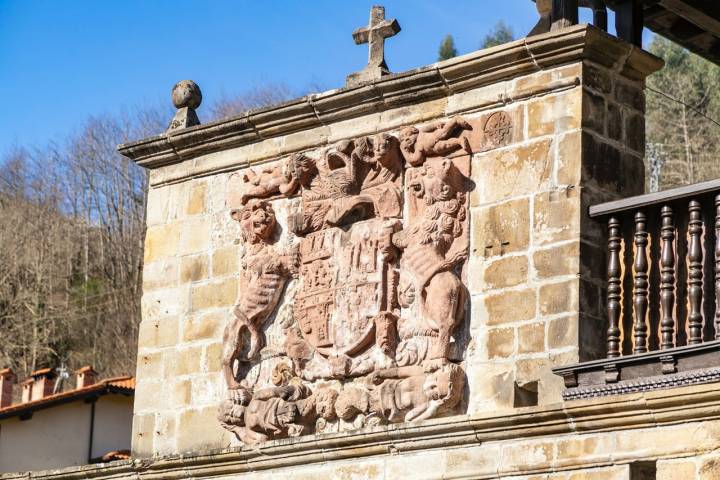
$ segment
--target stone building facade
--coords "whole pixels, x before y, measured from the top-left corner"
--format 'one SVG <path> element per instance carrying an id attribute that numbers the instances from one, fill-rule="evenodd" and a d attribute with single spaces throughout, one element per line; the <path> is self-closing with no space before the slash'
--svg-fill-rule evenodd
<path id="1" fill-rule="evenodd" d="M 712 384 L 563 402 L 563 379 L 551 369 L 603 358 L 608 324 L 605 302 L 606 226 L 587 217 L 589 206 L 643 193 L 644 78 L 661 67 L 661 60 L 592 26 L 577 25 L 476 52 L 405 73 L 388 75 L 207 125 L 195 125 L 193 106 L 179 98 L 180 118 L 166 134 L 119 147 L 121 152 L 150 170 L 143 299 L 133 429 L 133 461 L 42 474 L 37 477 L 88 478 L 508 478 L 530 480 L 719 478 L 720 394 Z M 316 289 L 329 270 L 337 283 Z M 313 297 L 331 290 L 330 299 Z"/>

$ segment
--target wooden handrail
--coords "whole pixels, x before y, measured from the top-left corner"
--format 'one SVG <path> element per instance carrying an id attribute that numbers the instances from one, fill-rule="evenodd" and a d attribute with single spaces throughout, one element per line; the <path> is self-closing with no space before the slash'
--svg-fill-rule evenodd
<path id="1" fill-rule="evenodd" d="M 701 196 L 713 192 L 720 191 L 720 179 L 708 181 L 684 186 L 653 193 L 645 194 L 591 206 L 589 209 L 589 216 L 595 218 L 653 205 L 660 203 L 670 203 L 678 200 L 689 199 L 696 196 Z"/>

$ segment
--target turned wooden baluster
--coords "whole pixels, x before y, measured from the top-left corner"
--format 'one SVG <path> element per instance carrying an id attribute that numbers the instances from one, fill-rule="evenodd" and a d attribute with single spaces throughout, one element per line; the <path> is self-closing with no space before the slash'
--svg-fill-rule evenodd
<path id="1" fill-rule="evenodd" d="M 554 31 L 562 28 L 566 28 L 577 24 L 579 19 L 578 11 L 579 7 L 579 0 L 552 0 L 551 21 L 551 30 Z"/>
<path id="2" fill-rule="evenodd" d="M 621 277 L 620 250 L 621 246 L 620 223 L 616 217 L 611 217 L 608 222 L 608 260 L 607 275 L 608 279 L 607 296 L 607 306 L 609 325 L 607 332 L 607 354 L 608 358 L 615 358 L 620 356 L 620 332 L 619 325 L 621 310 L 620 312 L 621 288 Z"/>
<path id="3" fill-rule="evenodd" d="M 692 200 L 689 204 L 689 224 L 688 229 L 689 233 L 688 262 L 688 282 L 689 312 L 688 319 L 689 335 L 688 343 L 689 345 L 702 343 L 702 328 L 703 324 L 702 303 L 703 255 L 701 243 L 702 227 L 701 210 L 701 206 L 698 201 Z"/>
<path id="4" fill-rule="evenodd" d="M 715 339 L 720 340 L 720 194 L 715 197 L 716 216 L 715 214 L 715 295 L 716 307 L 714 319 L 715 335 Z"/>
<path id="5" fill-rule="evenodd" d="M 633 336 L 634 340 L 633 353 L 639 354 L 647 352 L 647 326 L 646 322 L 648 303 L 648 264 L 647 255 L 648 233 L 646 229 L 647 218 L 644 212 L 638 211 L 635 216 L 635 234 L 634 238 L 636 251 L 635 252 L 635 272 L 633 298 L 634 308 L 634 315 Z"/>
<path id="6" fill-rule="evenodd" d="M 661 349 L 668 349 L 674 347 L 674 330 L 675 322 L 673 316 L 673 311 L 675 299 L 675 255 L 673 242 L 675 237 L 675 230 L 673 222 L 673 213 L 671 207 L 666 205 L 661 208 L 661 236 L 662 240 L 661 257 L 661 283 L 660 287 L 661 293 L 662 317 L 661 324 Z"/>

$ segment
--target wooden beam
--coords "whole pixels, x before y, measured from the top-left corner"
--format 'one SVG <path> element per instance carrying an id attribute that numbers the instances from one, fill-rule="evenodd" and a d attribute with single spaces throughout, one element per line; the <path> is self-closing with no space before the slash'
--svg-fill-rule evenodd
<path id="1" fill-rule="evenodd" d="M 660 3 L 665 9 L 672 12 L 690 22 L 711 33 L 716 37 L 720 37 L 720 3 L 716 0 L 661 0 Z"/>
<path id="2" fill-rule="evenodd" d="M 705 33 L 705 30 L 690 22 L 678 16 L 673 23 L 669 30 L 672 35 L 683 41 L 695 38 Z"/>
<path id="3" fill-rule="evenodd" d="M 579 0 L 552 0 L 552 8 L 551 17 L 552 23 L 551 30 L 555 30 L 569 27 L 578 23 L 578 16 Z"/>
<path id="4" fill-rule="evenodd" d="M 615 19 L 616 30 L 618 37 L 639 47 L 642 47 L 642 32 L 644 24 L 643 19 L 643 6 L 641 0 L 622 0 L 616 4 Z"/>

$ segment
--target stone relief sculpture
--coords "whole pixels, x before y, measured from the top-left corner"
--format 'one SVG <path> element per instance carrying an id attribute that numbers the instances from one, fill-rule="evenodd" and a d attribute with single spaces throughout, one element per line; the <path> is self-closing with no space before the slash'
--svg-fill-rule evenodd
<path id="1" fill-rule="evenodd" d="M 247 172 L 240 208 L 231 213 L 239 222 L 244 253 L 241 264 L 239 299 L 225 331 L 223 367 L 229 394 L 219 409 L 219 421 L 245 444 L 294 435 L 350 430 L 370 425 L 427 419 L 455 410 L 462 396 L 465 375 L 461 363 L 463 351 L 456 334 L 465 317 L 467 294 L 462 272 L 469 252 L 467 198 L 475 186 L 468 176 L 472 148 L 465 132 L 478 129 L 484 145 L 497 140 L 483 138 L 488 120 L 472 122 L 457 117 L 425 126 L 403 128 L 397 136 L 388 133 L 342 141 L 317 151 L 299 153 L 255 172 Z M 508 116 L 493 120 L 488 132 L 505 131 Z M 273 209 L 282 208 L 282 234 Z"/>
<path id="2" fill-rule="evenodd" d="M 449 120 L 439 122 L 423 127 L 407 127 L 400 131 L 401 148 L 405 159 L 412 167 L 422 165 L 426 157 L 448 155 L 460 149 L 465 149 L 469 154 L 470 148 L 466 137 L 455 138 L 451 137 L 459 130 L 471 130 L 472 128 L 465 120 L 459 117 L 455 117 Z"/>
<path id="3" fill-rule="evenodd" d="M 264 341 L 261 329 L 262 325 L 277 306 L 279 300 L 287 279 L 296 272 L 295 254 L 281 254 L 272 246 L 272 238 L 276 232 L 276 220 L 272 206 L 265 201 L 251 200 L 244 208 L 232 211 L 232 217 L 241 224 L 241 237 L 246 249 L 241 267 L 240 282 L 240 289 L 243 293 L 234 309 L 233 319 L 226 326 L 223 339 L 224 355 L 223 361 L 224 375 L 228 386 L 231 390 L 239 387 L 234 370 L 237 362 L 246 363 L 256 357 Z"/>
<path id="4" fill-rule="evenodd" d="M 452 160 L 446 158 L 430 159 L 422 166 L 408 169 L 406 180 L 408 194 L 418 200 L 415 217 L 405 229 L 393 236 L 393 245 L 402 252 L 398 293 L 399 305 L 412 313 L 401 330 L 402 337 L 413 336 L 420 332 L 432 338 L 426 362 L 439 366 L 445 363 L 448 357 L 451 334 L 463 317 L 466 298 L 465 288 L 455 270 L 467 259 L 469 246 L 466 225 L 467 216 L 465 204 L 467 194 L 473 187 L 472 182 L 460 172 Z M 402 362 L 415 363 L 401 353 Z"/>
<path id="5" fill-rule="evenodd" d="M 244 204 L 251 198 L 265 198 L 280 194 L 292 194 L 295 187 L 292 182 L 292 178 L 283 165 L 277 165 L 273 167 L 264 167 L 259 173 L 253 170 L 248 170 L 243 176 L 243 181 L 251 186 L 241 197 L 241 203 Z"/>

